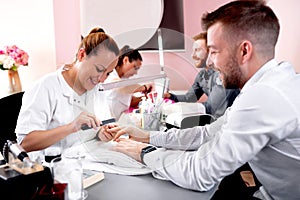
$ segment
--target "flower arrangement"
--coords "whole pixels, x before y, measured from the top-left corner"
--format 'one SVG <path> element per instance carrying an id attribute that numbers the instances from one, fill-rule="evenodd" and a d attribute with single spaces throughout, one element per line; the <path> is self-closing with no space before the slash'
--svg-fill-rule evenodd
<path id="1" fill-rule="evenodd" d="M 6 45 L 5 50 L 0 50 L 0 69 L 3 70 L 10 70 L 17 71 L 18 67 L 21 66 L 27 66 L 28 64 L 28 59 L 29 57 L 27 53 L 23 50 L 19 48 L 15 45 L 11 46 L 7 46 Z"/>

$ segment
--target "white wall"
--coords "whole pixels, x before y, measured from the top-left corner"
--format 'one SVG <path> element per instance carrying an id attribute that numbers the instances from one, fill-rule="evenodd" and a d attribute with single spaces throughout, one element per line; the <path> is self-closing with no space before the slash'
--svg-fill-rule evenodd
<path id="1" fill-rule="evenodd" d="M 55 70 L 64 63 L 73 61 L 80 41 L 80 19 L 79 0 L 7 0 L 0 0 L 1 12 L 0 45 L 1 50 L 5 46 L 14 44 L 26 51 L 29 55 L 29 65 L 24 67 L 19 67 L 19 73 L 22 84 L 22 88 L 25 89 L 31 85 L 35 80 L 46 74 Z M 8 84 L 7 71 L 0 70 L 0 98 L 8 95 Z"/>
<path id="2" fill-rule="evenodd" d="M 25 88 L 33 82 L 36 79 L 42 75 L 54 70 L 56 69 L 55 56 L 55 47 L 53 9 L 52 0 L 9 0 L 0 0 L 1 12 L 0 44 L 1 49 L 7 45 L 15 45 L 24 50 L 29 54 L 29 65 L 19 68 L 20 79 L 21 79 L 23 88 Z M 7 71 L 0 70 L 0 97 L 7 95 L 8 84 Z"/>

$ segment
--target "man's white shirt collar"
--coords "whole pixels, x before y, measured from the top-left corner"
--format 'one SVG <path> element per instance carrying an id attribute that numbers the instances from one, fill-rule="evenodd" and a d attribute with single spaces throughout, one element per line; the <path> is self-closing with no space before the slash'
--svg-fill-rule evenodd
<path id="1" fill-rule="evenodd" d="M 247 88 L 251 86 L 257 82 L 258 82 L 258 81 L 265 73 L 266 72 L 270 70 L 271 68 L 275 68 L 273 67 L 278 65 L 278 64 L 275 59 L 272 59 L 266 63 L 251 77 L 245 84 L 241 90 L 240 94 L 241 93 L 242 93 L 247 90 Z"/>

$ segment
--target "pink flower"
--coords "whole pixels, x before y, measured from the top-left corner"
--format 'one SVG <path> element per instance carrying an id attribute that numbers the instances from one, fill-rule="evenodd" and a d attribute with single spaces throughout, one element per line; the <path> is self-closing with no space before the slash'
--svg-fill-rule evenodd
<path id="1" fill-rule="evenodd" d="M 27 66 L 29 57 L 27 53 L 23 50 L 19 48 L 15 45 L 11 46 L 7 46 L 6 45 L 5 50 L 0 50 L 0 69 L 5 70 L 11 69 L 16 71 L 19 66 Z"/>

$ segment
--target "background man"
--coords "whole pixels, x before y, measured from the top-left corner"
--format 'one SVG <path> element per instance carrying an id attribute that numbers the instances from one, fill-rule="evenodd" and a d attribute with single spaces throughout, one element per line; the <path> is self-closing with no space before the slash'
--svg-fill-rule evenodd
<path id="1" fill-rule="evenodd" d="M 211 67 L 206 64 L 208 53 L 207 44 L 207 36 L 206 32 L 203 32 L 193 37 L 194 41 L 193 46 L 193 52 L 192 57 L 195 63 L 195 67 L 200 69 L 200 70 L 195 79 L 193 84 L 189 90 L 183 95 L 177 95 L 170 93 L 164 94 L 164 97 L 175 101 L 176 102 L 197 102 L 203 95 L 207 95 L 207 100 L 203 103 L 206 109 L 206 113 L 212 115 L 216 118 L 222 116 L 227 108 L 231 106 L 234 100 L 239 93 L 239 89 L 225 89 L 219 76 L 219 73 Z"/>

